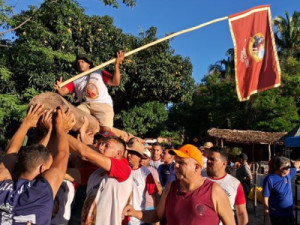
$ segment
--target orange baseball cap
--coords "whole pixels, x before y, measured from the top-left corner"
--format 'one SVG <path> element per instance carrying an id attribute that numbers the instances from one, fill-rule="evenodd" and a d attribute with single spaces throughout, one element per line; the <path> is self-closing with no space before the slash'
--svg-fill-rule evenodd
<path id="1" fill-rule="evenodd" d="M 185 158 L 192 158 L 198 162 L 201 167 L 203 166 L 203 159 L 201 151 L 195 146 L 190 144 L 187 144 L 185 145 L 178 149 L 180 150 L 175 150 L 173 149 L 168 151 L 172 154 L 173 153 L 177 155 L 178 157 Z"/>

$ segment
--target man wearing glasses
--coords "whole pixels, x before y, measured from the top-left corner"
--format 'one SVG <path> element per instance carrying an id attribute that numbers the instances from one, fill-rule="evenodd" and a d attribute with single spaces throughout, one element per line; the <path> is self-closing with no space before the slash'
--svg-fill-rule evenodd
<path id="1" fill-rule="evenodd" d="M 291 225 L 295 224 L 295 220 L 293 214 L 293 200 L 292 187 L 291 180 L 296 174 L 299 169 L 300 165 L 299 161 L 294 162 L 292 166 L 289 158 L 283 157 L 275 157 L 273 160 L 274 173 L 270 174 L 265 178 L 263 186 L 263 190 L 265 213 L 267 220 L 268 218 L 268 214 L 272 225 Z"/>

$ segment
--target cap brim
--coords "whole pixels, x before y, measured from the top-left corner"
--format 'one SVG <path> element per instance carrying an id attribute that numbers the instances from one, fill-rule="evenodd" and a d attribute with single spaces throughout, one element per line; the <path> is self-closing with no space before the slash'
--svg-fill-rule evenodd
<path id="1" fill-rule="evenodd" d="M 173 149 L 168 151 L 170 152 L 168 153 L 175 155 L 179 156 L 177 157 L 186 158 L 190 158 L 190 156 L 186 154 L 179 150 L 175 150 Z"/>

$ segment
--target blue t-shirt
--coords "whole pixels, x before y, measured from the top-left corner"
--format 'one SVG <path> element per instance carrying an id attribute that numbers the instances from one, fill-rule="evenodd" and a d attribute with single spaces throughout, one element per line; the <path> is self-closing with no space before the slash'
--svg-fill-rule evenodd
<path id="1" fill-rule="evenodd" d="M 282 217 L 289 216 L 293 215 L 293 199 L 291 179 L 295 176 L 297 172 L 296 168 L 292 168 L 291 167 L 290 172 L 287 176 L 283 177 L 280 176 L 276 174 L 270 174 L 264 179 L 263 188 L 263 196 L 265 197 L 269 197 L 269 213 L 270 215 Z"/>
<path id="2" fill-rule="evenodd" d="M 0 183 L 0 224 L 15 225 L 24 225 L 28 222 L 32 224 L 45 225 L 50 225 L 53 205 L 53 194 L 52 189 L 50 185 L 46 179 L 42 178 L 37 179 L 33 180 L 18 179 L 15 183 L 11 180 L 5 180 Z"/>
<path id="3" fill-rule="evenodd" d="M 174 166 L 175 164 L 173 161 L 170 165 L 162 164 L 158 167 L 158 170 L 160 181 L 162 185 L 162 187 L 164 187 L 169 183 L 175 180 L 176 180 L 176 175 L 174 170 Z"/>

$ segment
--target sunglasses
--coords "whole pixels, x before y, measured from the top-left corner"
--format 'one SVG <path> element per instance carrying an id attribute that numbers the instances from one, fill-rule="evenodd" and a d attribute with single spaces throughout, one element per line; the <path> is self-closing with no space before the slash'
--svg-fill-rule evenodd
<path id="1" fill-rule="evenodd" d="M 282 168 L 283 170 L 287 170 L 291 168 L 291 166 L 287 166 Z"/>

